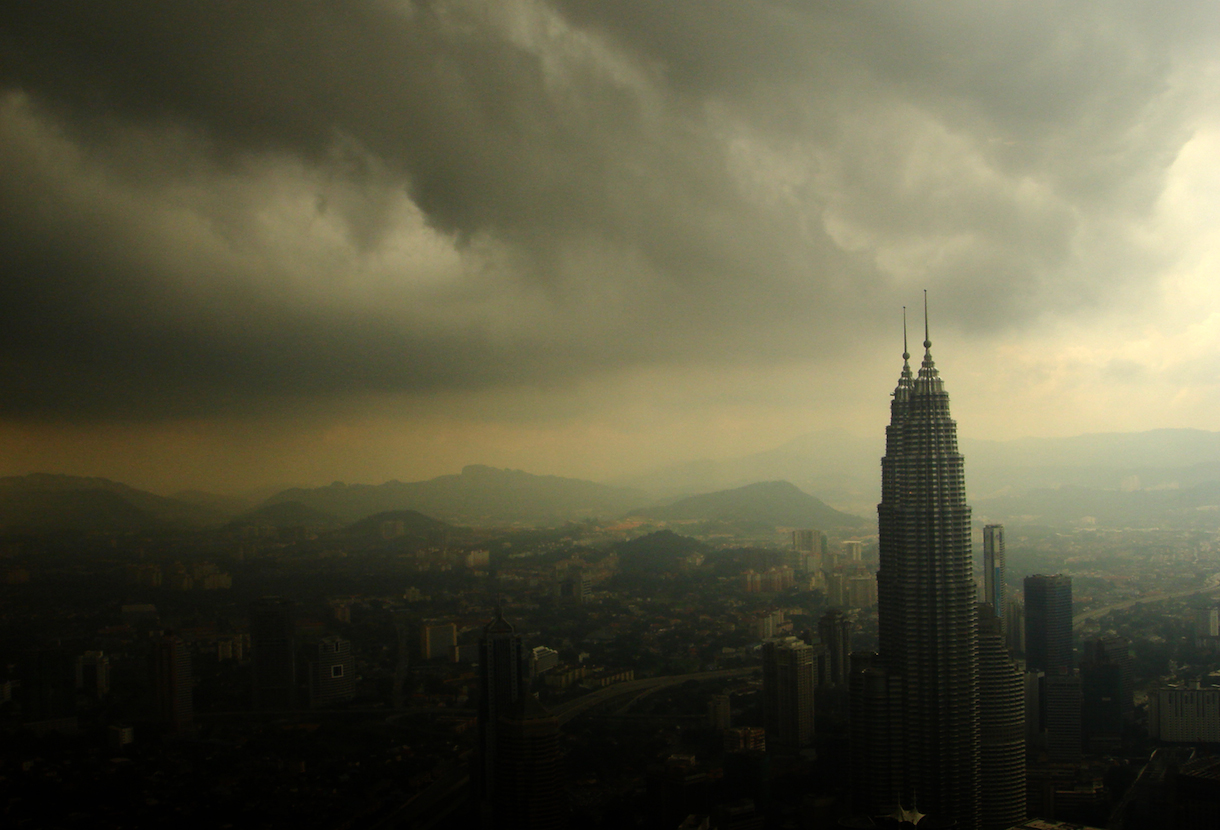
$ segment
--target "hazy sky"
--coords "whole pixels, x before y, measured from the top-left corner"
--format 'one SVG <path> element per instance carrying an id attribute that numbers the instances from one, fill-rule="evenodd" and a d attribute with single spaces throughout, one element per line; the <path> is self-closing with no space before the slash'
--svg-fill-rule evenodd
<path id="1" fill-rule="evenodd" d="M 880 435 L 901 361 L 901 310 L 929 291 L 935 352 L 963 435 L 993 438 L 1174 427 L 1218 428 L 1220 405 L 1220 9 L 1215 2 L 746 2 L 742 0 L 488 0 L 484 2 L 74 2 L 3 3 L 0 25 L 0 474 L 45 471 L 102 475 L 165 491 L 187 484 L 241 490 L 270 484 L 427 478 L 475 462 L 600 479 L 682 460 L 749 453 L 823 427 Z"/>

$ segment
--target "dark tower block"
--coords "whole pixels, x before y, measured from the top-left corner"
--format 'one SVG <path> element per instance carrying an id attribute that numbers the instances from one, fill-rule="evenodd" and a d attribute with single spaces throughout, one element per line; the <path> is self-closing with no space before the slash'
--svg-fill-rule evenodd
<path id="1" fill-rule="evenodd" d="M 1072 586 L 1070 576 L 1059 575 L 1034 575 L 1024 578 L 1027 669 L 1047 672 L 1048 676 L 1073 667 L 1072 648 Z"/>
<path id="2" fill-rule="evenodd" d="M 814 649 L 793 636 L 782 640 L 768 640 L 763 647 L 763 689 L 767 752 L 785 754 L 795 754 L 811 745 L 814 737 Z"/>
<path id="3" fill-rule="evenodd" d="M 565 801 L 559 723 L 528 693 L 520 702 L 509 707 L 498 719 L 496 725 L 496 754 L 493 791 L 494 827 L 498 830 L 561 830 L 568 826 Z"/>
<path id="4" fill-rule="evenodd" d="M 829 683 L 838 686 L 846 686 L 849 672 L 849 660 L 851 652 L 852 620 L 837 609 L 830 609 L 820 619 L 818 625 L 819 638 L 826 651 L 826 656 L 829 662 L 827 677 Z"/>
<path id="5" fill-rule="evenodd" d="M 154 644 L 152 665 L 157 717 L 162 726 L 171 734 L 182 734 L 189 730 L 193 717 L 191 656 L 185 642 L 176 636 L 164 636 Z"/>
<path id="6" fill-rule="evenodd" d="M 297 698 L 295 607 L 290 600 L 277 597 L 267 597 L 252 602 L 250 609 L 250 629 L 253 669 L 253 708 L 265 710 L 288 710 L 294 707 Z"/>
<path id="7" fill-rule="evenodd" d="M 478 717 L 479 739 L 479 769 L 473 778 L 485 807 L 496 804 L 495 792 L 498 780 L 496 774 L 500 739 L 499 734 L 501 715 L 518 712 L 525 698 L 530 697 L 528 690 L 528 671 L 521 639 L 497 608 L 495 618 L 485 627 L 479 642 L 479 666 L 480 684 Z"/>
<path id="8" fill-rule="evenodd" d="M 1006 612 L 1005 581 L 1005 546 L 1003 525 L 993 524 L 983 527 L 983 559 L 985 594 L 983 601 L 993 607 L 995 616 L 1002 620 Z"/>
<path id="9" fill-rule="evenodd" d="M 1024 674 L 1009 657 L 1001 620 L 995 616 L 989 604 L 980 604 L 979 609 L 979 649 L 981 764 L 984 797 L 982 803 L 982 830 L 1006 830 L 1023 822 L 1026 817 L 1025 728 Z"/>
<path id="10" fill-rule="evenodd" d="M 950 418 L 949 399 L 930 352 L 931 343 L 925 334 L 925 354 L 917 375 L 912 377 L 907 353 L 893 398 L 882 467 L 882 500 L 878 506 L 880 563 L 877 578 L 879 606 L 879 664 L 902 689 L 900 697 L 902 731 L 893 733 L 894 750 L 905 758 L 900 805 L 973 830 L 981 825 L 981 798 L 978 646 L 971 541 L 971 511 L 966 502 L 963 458 L 958 449 L 955 422 Z"/>

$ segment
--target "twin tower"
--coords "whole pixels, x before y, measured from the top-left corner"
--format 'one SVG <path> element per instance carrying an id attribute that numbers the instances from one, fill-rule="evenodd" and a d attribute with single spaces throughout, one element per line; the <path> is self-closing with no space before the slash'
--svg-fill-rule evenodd
<path id="1" fill-rule="evenodd" d="M 996 752 L 995 731 L 987 722 L 996 695 L 1020 698 L 1020 677 L 987 619 L 989 613 L 977 605 L 972 561 L 971 510 L 966 501 L 963 461 L 943 382 L 932 358 L 927 332 L 925 299 L 924 359 L 913 375 L 904 342 L 904 364 L 894 393 L 882 467 L 882 499 L 878 506 L 879 538 L 878 600 L 879 651 L 871 660 L 863 656 L 853 667 L 851 698 L 852 784 L 855 812 L 896 821 L 974 830 L 1015 825 L 1024 819 L 1024 764 L 1019 705 L 1015 724 L 1000 724 L 1000 732 L 1011 737 Z"/>

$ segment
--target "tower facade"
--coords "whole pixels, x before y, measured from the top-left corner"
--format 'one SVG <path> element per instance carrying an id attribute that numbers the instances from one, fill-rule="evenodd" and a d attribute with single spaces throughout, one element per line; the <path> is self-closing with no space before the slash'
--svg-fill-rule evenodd
<path id="1" fill-rule="evenodd" d="M 931 343 L 925 334 L 923 362 L 913 378 L 907 352 L 898 385 L 894 392 L 882 466 L 882 500 L 878 506 L 879 536 L 878 604 L 879 608 L 879 650 L 877 662 L 900 692 L 887 711 L 893 734 L 885 750 L 891 757 L 872 759 L 866 766 L 894 768 L 893 757 L 902 758 L 897 806 L 957 822 L 959 829 L 976 830 L 981 822 L 980 728 L 978 645 L 971 543 L 971 511 L 966 502 L 963 458 L 958 449 L 955 422 L 950 418 L 949 399 L 930 352 Z"/>
<path id="2" fill-rule="evenodd" d="M 518 712 L 525 698 L 529 697 L 527 663 L 521 638 L 497 608 L 495 618 L 485 626 L 479 642 L 479 668 L 480 686 L 478 716 L 479 740 L 479 775 L 476 782 L 485 805 L 491 805 L 496 801 L 495 792 L 498 780 L 496 771 L 500 740 L 500 722 L 502 717 Z"/>
<path id="3" fill-rule="evenodd" d="M 254 709 L 291 710 L 296 702 L 296 642 L 295 605 L 289 600 L 277 597 L 265 597 L 252 603 L 250 610 L 250 630 L 253 665 L 253 683 Z"/>
<path id="4" fill-rule="evenodd" d="M 1031 575 L 1024 579 L 1025 601 L 1025 619 L 1027 667 L 1031 670 L 1041 670 L 1050 675 L 1071 669 L 1073 665 L 1072 650 L 1072 588 L 1070 575 Z"/>
<path id="5" fill-rule="evenodd" d="M 153 678 L 158 721 L 171 733 L 181 734 L 189 728 L 193 718 L 192 680 L 191 673 L 191 657 L 185 642 L 177 636 L 164 636 L 153 645 Z"/>
<path id="6" fill-rule="evenodd" d="M 830 609 L 819 619 L 818 630 L 821 643 L 826 648 L 826 658 L 828 662 L 827 683 L 838 686 L 846 686 L 850 667 L 852 620 L 837 609 Z"/>
<path id="7" fill-rule="evenodd" d="M 563 763 L 558 720 L 542 706 L 529 694 L 500 715 L 497 722 L 497 762 L 494 773 L 494 827 L 498 830 L 560 830 L 568 826 L 564 800 Z"/>
<path id="8" fill-rule="evenodd" d="M 763 676 L 764 718 L 768 751 L 795 753 L 812 744 L 814 732 L 814 651 L 811 646 L 792 636 L 781 640 L 766 641 L 763 648 Z"/>
<path id="9" fill-rule="evenodd" d="M 331 635 L 321 639 L 316 646 L 316 656 L 310 663 L 309 703 L 311 707 L 320 707 L 353 697 L 355 693 L 355 666 L 351 641 L 335 635 Z"/>
<path id="10" fill-rule="evenodd" d="M 979 654 L 981 773 L 985 796 L 982 803 L 982 830 L 1006 830 L 1023 822 L 1026 817 L 1025 723 L 1025 694 L 1023 673 L 1009 656 L 1001 620 L 996 616 L 988 603 L 979 604 Z"/>
<path id="11" fill-rule="evenodd" d="M 983 527 L 983 558 L 985 593 L 984 602 L 992 606 L 997 617 L 1003 619 L 1006 611 L 1005 594 L 1005 546 L 1003 525 L 993 524 Z"/>

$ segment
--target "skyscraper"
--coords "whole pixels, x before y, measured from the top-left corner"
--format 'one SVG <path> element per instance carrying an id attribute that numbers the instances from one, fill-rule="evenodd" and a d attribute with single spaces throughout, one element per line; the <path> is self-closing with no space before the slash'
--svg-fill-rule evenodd
<path id="1" fill-rule="evenodd" d="M 826 651 L 826 657 L 829 663 L 827 679 L 831 685 L 846 686 L 849 672 L 849 660 L 851 652 L 851 643 L 852 621 L 838 609 L 830 609 L 819 619 L 818 628 L 819 638 Z"/>
<path id="2" fill-rule="evenodd" d="M 289 600 L 277 597 L 266 597 L 252 602 L 250 610 L 250 629 L 253 666 L 253 686 L 254 708 L 276 710 L 292 709 L 296 700 L 296 634 L 294 604 Z"/>
<path id="3" fill-rule="evenodd" d="M 814 732 L 814 651 L 812 647 L 794 637 L 765 641 L 763 648 L 763 677 L 764 721 L 768 751 L 794 754 L 812 744 Z"/>
<path id="4" fill-rule="evenodd" d="M 479 642 L 479 667 L 480 685 L 478 715 L 479 741 L 479 771 L 476 782 L 485 807 L 495 803 L 496 771 L 501 717 L 517 712 L 528 692 L 528 670 L 521 638 L 504 618 L 498 607 L 495 618 L 485 626 Z"/>
<path id="5" fill-rule="evenodd" d="M 876 664 L 883 670 L 873 692 L 888 691 L 888 703 L 872 702 L 872 708 L 891 722 L 890 738 L 851 751 L 880 753 L 886 757 L 852 758 L 854 770 L 901 770 L 896 792 L 900 803 L 863 805 L 867 809 L 914 809 L 970 830 L 980 827 L 981 805 L 978 641 L 971 546 L 971 510 L 966 503 L 963 458 L 958 451 L 955 422 L 950 418 L 948 397 L 930 352 L 931 341 L 925 332 L 925 354 L 917 376 L 912 377 L 908 352 L 894 393 L 882 467 L 882 498 L 878 508 L 879 532 L 879 651 Z M 853 700 L 853 718 L 859 711 Z"/>
<path id="6" fill-rule="evenodd" d="M 992 607 L 996 616 L 1002 620 L 1006 611 L 1005 594 L 1005 546 L 1003 525 L 994 524 L 983 527 L 983 561 L 985 585 L 985 596 L 983 601 Z"/>
<path id="7" fill-rule="evenodd" d="M 563 761 L 558 720 L 527 693 L 520 701 L 507 707 L 497 720 L 496 731 L 497 741 L 493 805 L 495 830 L 559 830 L 568 826 L 564 800 L 563 777 Z"/>
<path id="8" fill-rule="evenodd" d="M 1001 620 L 995 616 L 989 604 L 979 604 L 979 656 L 981 771 L 984 795 L 982 802 L 982 830 L 1006 830 L 1026 819 L 1025 728 L 1025 696 L 1023 673 L 1009 657 Z"/>
<path id="9" fill-rule="evenodd" d="M 1072 668 L 1072 586 L 1070 576 L 1058 575 L 1031 575 L 1024 579 L 1025 601 L 1025 622 L 1027 667 L 1032 670 L 1041 670 L 1050 675 Z"/>
<path id="10" fill-rule="evenodd" d="M 355 693 L 355 666 L 351 641 L 338 636 L 331 635 L 321 639 L 316 645 L 314 659 L 310 661 L 310 673 L 309 702 L 311 707 L 320 707 L 353 697 Z"/>
<path id="11" fill-rule="evenodd" d="M 181 734 L 189 728 L 193 718 L 193 708 L 191 658 L 185 642 L 177 636 L 164 636 L 154 644 L 152 656 L 153 683 L 158 720 L 169 733 Z"/>

